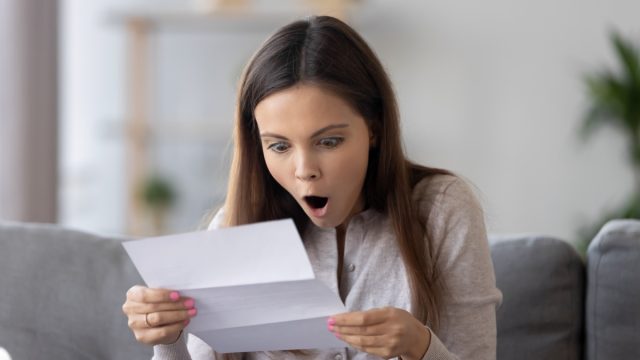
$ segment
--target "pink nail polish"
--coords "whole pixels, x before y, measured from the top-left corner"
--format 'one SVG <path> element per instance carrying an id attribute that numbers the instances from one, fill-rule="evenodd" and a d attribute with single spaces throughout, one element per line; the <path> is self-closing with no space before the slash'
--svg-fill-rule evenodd
<path id="1" fill-rule="evenodd" d="M 190 323 L 190 319 L 188 319 L 184 321 L 184 325 L 186 326 Z"/>
<path id="2" fill-rule="evenodd" d="M 188 314 L 191 316 L 195 316 L 197 314 L 197 310 L 194 308 L 189 310 L 188 309 Z"/>
<path id="3" fill-rule="evenodd" d="M 192 299 L 189 299 L 184 302 L 185 307 L 189 308 L 193 308 L 195 303 L 196 302 Z"/>
<path id="4" fill-rule="evenodd" d="M 328 327 L 329 331 L 333 332 L 334 330 L 334 325 L 330 325 L 332 324 L 328 325 Z"/>
<path id="5" fill-rule="evenodd" d="M 335 323 L 335 319 L 331 317 L 330 317 L 327 322 L 328 322 L 329 325 L 334 325 Z"/>
<path id="6" fill-rule="evenodd" d="M 178 292 L 174 291 L 172 292 L 171 292 L 169 297 L 170 297 L 171 300 L 176 301 L 180 298 L 180 296 Z"/>
<path id="7" fill-rule="evenodd" d="M 341 339 L 340 335 L 338 333 L 334 333 L 334 334 L 336 338 Z"/>

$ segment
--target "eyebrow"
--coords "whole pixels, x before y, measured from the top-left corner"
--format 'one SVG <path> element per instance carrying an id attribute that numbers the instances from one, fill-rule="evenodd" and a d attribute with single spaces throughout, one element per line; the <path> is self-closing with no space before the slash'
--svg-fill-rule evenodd
<path id="1" fill-rule="evenodd" d="M 315 137 L 327 131 L 339 128 L 345 128 L 349 126 L 348 124 L 333 124 L 320 129 L 314 132 L 311 136 L 311 138 Z M 270 137 L 287 140 L 287 138 L 281 135 L 280 135 L 273 133 L 266 132 L 259 135 L 262 137 Z"/>

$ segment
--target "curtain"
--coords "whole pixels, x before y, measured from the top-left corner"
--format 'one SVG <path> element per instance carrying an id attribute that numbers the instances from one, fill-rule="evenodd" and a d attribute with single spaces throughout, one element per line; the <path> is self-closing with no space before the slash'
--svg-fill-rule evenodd
<path id="1" fill-rule="evenodd" d="M 58 163 L 57 151 L 58 123 L 57 49 L 58 45 L 58 0 L 0 0 L 0 219 L 36 222 L 56 222 L 57 215 Z"/>

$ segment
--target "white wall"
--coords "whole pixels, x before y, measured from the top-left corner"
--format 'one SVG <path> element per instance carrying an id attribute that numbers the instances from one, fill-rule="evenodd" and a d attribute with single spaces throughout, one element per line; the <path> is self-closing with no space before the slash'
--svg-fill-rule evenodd
<path id="1" fill-rule="evenodd" d="M 470 179 L 481 191 L 491 232 L 537 232 L 573 239 L 579 226 L 595 220 L 603 210 L 620 204 L 633 188 L 621 135 L 608 130 L 596 134 L 588 143 L 581 143 L 576 135 L 585 101 L 582 73 L 614 62 L 606 31 L 613 25 L 640 43 L 640 26 L 635 15 L 640 13 L 640 3 L 633 1 L 515 1 L 491 0 L 482 2 L 418 1 L 379 1 L 360 1 L 365 7 L 354 16 L 353 23 L 379 54 L 394 81 L 401 108 L 407 149 L 414 160 L 451 169 Z M 65 11 L 63 77 L 66 163 L 64 219 L 67 224 L 103 231 L 122 231 L 124 204 L 119 146 L 117 140 L 104 140 L 110 121 L 121 121 L 124 114 L 123 81 L 124 45 L 120 29 L 105 24 L 104 11 L 126 4 L 124 0 L 96 1 L 66 0 Z M 162 30 L 152 43 L 157 63 L 153 64 L 155 117 L 159 121 L 211 121 L 214 144 L 222 144 L 230 126 L 237 77 L 244 62 L 267 33 L 219 34 L 173 28 Z M 173 229 L 182 231 L 197 223 L 198 214 L 217 197 L 214 190 L 205 190 L 207 181 L 225 172 L 218 158 L 221 150 L 206 146 L 187 148 L 183 141 L 179 151 L 191 152 L 191 162 L 158 159 L 160 166 L 178 177 L 180 173 L 192 171 L 201 173 L 191 192 L 184 193 Z"/>
<path id="2" fill-rule="evenodd" d="M 581 77 L 586 72 L 614 62 L 607 35 L 608 28 L 616 27 L 640 44 L 640 24 L 634 14 L 640 13 L 640 3 L 631 1 L 510 1 L 493 0 L 463 4 L 445 1 L 407 2 L 371 12 L 363 22 L 362 29 L 386 64 L 395 81 L 403 114 L 407 149 L 415 160 L 459 171 L 477 185 L 483 196 L 491 232 L 541 232 L 573 240 L 579 226 L 595 221 L 606 208 L 613 208 L 621 204 L 632 189 L 632 173 L 625 157 L 623 137 L 611 130 L 598 133 L 587 143 L 582 143 L 577 136 L 586 99 Z M 391 23 L 382 30 L 373 24 L 376 17 Z"/>

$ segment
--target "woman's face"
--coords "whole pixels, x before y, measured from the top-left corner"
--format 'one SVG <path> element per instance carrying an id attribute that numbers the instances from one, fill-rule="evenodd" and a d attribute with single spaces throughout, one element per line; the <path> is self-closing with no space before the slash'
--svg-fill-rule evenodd
<path id="1" fill-rule="evenodd" d="M 261 101 L 255 109 L 255 116 L 260 134 L 266 164 L 274 179 L 293 196 L 315 225 L 326 228 L 346 225 L 351 216 L 363 210 L 364 204 L 362 190 L 367 168 L 371 139 L 371 135 L 365 120 L 344 101 L 333 93 L 314 85 L 298 85 L 272 94 Z"/>

